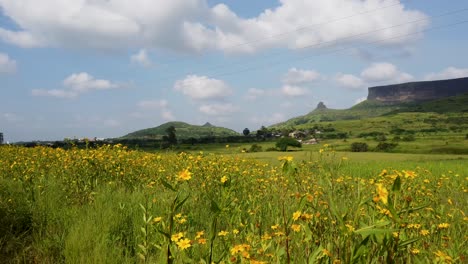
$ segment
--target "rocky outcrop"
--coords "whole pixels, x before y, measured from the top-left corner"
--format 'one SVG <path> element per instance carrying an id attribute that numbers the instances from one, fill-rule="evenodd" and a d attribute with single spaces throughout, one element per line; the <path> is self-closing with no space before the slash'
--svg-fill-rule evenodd
<path id="1" fill-rule="evenodd" d="M 323 110 L 328 109 L 324 103 L 323 102 L 319 102 L 315 110 Z"/>
<path id="2" fill-rule="evenodd" d="M 367 100 L 373 100 L 390 104 L 395 104 L 409 102 L 425 101 L 434 100 L 446 97 L 460 95 L 468 92 L 468 77 L 466 78 L 462 78 L 445 80 L 414 82 L 392 85 L 372 87 L 368 89 L 368 95 Z"/>

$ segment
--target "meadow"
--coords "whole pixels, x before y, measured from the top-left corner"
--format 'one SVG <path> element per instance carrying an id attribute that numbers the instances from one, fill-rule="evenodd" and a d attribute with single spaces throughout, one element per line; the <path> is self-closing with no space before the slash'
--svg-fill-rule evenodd
<path id="1" fill-rule="evenodd" d="M 467 263 L 468 159 L 466 155 L 424 155 L 368 152 L 364 153 L 336 152 L 340 147 L 338 140 L 336 146 L 327 144 L 307 146 L 303 151 L 246 153 L 244 145 L 207 146 L 202 150 L 188 150 L 178 153 L 169 151 L 151 153 L 128 149 L 120 145 L 86 149 L 65 150 L 42 147 L 30 148 L 0 145 L 0 255 L 5 263 L 429 263 Z"/>

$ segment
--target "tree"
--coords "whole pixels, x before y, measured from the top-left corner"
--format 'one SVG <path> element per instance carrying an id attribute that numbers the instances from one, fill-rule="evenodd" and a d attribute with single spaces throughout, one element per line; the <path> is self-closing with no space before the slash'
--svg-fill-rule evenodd
<path id="1" fill-rule="evenodd" d="M 281 151 L 287 151 L 287 148 L 288 146 L 301 148 L 302 146 L 302 144 L 298 141 L 295 139 L 287 137 L 286 137 L 279 139 L 276 144 L 276 147 Z"/>
<path id="2" fill-rule="evenodd" d="M 170 126 L 164 131 L 168 134 L 167 135 L 163 137 L 163 141 L 165 141 L 170 144 L 168 145 L 173 145 L 177 144 L 176 131 L 175 127 L 174 126 Z"/>
<path id="3" fill-rule="evenodd" d="M 243 131 L 243 134 L 244 136 L 248 136 L 250 134 L 250 130 L 247 128 L 246 127 Z"/>

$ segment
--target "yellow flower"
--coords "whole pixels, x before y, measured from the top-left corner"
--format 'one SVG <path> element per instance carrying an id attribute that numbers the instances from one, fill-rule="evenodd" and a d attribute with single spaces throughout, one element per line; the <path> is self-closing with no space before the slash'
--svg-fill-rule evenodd
<path id="1" fill-rule="evenodd" d="M 405 178 L 408 178 L 412 179 L 416 177 L 417 176 L 415 172 L 413 171 L 407 171 L 403 170 L 403 171 Z"/>
<path id="2" fill-rule="evenodd" d="M 388 192 L 386 188 L 382 186 L 382 184 L 378 183 L 380 184 L 376 184 L 378 197 L 384 204 L 387 204 L 388 202 Z"/>
<path id="3" fill-rule="evenodd" d="M 433 253 L 438 257 L 435 259 L 441 262 L 449 263 L 453 262 L 453 260 L 450 256 L 443 252 L 439 250 L 436 252 Z"/>
<path id="4" fill-rule="evenodd" d="M 275 230 L 279 228 L 279 224 L 277 224 L 270 227 L 272 228 L 270 229 Z"/>
<path id="5" fill-rule="evenodd" d="M 228 144 L 224 147 L 229 148 L 231 146 Z"/>
<path id="6" fill-rule="evenodd" d="M 207 240 L 204 238 L 199 238 L 197 241 L 198 243 L 203 245 L 206 244 Z"/>
<path id="7" fill-rule="evenodd" d="M 413 248 L 410 250 L 412 254 L 416 255 L 420 253 L 420 250 L 416 248 Z"/>
<path id="8" fill-rule="evenodd" d="M 293 213 L 293 220 L 295 221 L 299 219 L 301 215 L 301 212 L 299 211 L 297 211 Z"/>
<path id="9" fill-rule="evenodd" d="M 239 233 L 239 230 L 235 229 L 231 232 L 235 235 Z"/>
<path id="10" fill-rule="evenodd" d="M 284 157 L 279 157 L 278 160 L 282 161 L 282 160 L 290 162 L 294 159 L 293 158 L 292 156 L 282 156 Z"/>
<path id="11" fill-rule="evenodd" d="M 296 224 L 292 224 L 294 225 L 291 225 L 291 229 L 296 232 L 299 232 L 301 228 L 301 226 Z"/>
<path id="12" fill-rule="evenodd" d="M 171 237 L 171 241 L 176 242 L 180 240 L 184 236 L 182 232 L 180 232 L 180 233 L 172 235 Z"/>
<path id="13" fill-rule="evenodd" d="M 181 171 L 178 176 L 177 179 L 179 181 L 187 181 L 191 179 L 192 178 L 192 174 L 188 169 L 184 169 L 186 170 Z"/>
<path id="14" fill-rule="evenodd" d="M 424 229 L 419 232 L 422 236 L 426 236 L 430 234 L 429 230 Z"/>
<path id="15" fill-rule="evenodd" d="M 184 250 L 190 247 L 191 247 L 191 243 L 190 239 L 189 239 L 186 238 L 181 240 L 176 243 L 179 248 L 179 249 Z"/>
<path id="16" fill-rule="evenodd" d="M 438 229 L 445 229 L 449 228 L 450 224 L 448 223 L 442 223 L 438 225 Z"/>
<path id="17" fill-rule="evenodd" d="M 162 219 L 162 217 L 156 217 L 153 219 L 153 223 L 157 223 L 161 221 Z"/>
<path id="18" fill-rule="evenodd" d="M 228 178 L 225 176 L 223 176 L 220 181 L 222 182 L 220 183 L 224 183 L 228 181 Z"/>
<path id="19" fill-rule="evenodd" d="M 201 232 L 197 232 L 195 239 L 199 239 L 200 238 L 204 235 L 204 231 L 199 231 Z"/>
<path id="20" fill-rule="evenodd" d="M 218 236 L 226 236 L 230 233 L 227 231 L 220 231 L 218 234 Z"/>

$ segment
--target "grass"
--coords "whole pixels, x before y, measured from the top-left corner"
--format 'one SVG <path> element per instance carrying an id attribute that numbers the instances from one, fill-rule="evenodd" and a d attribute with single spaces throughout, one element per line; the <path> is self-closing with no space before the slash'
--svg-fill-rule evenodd
<path id="1" fill-rule="evenodd" d="M 468 206 L 466 197 L 468 169 L 466 155 L 419 155 L 411 154 L 334 152 L 330 146 L 307 146 L 306 150 L 283 153 L 273 152 L 242 153 L 243 145 L 223 146 L 210 145 L 201 154 L 199 150 L 189 153 L 149 153 L 129 150 L 119 146 L 105 146 L 98 149 L 70 149 L 0 147 L 0 252 L 3 262 L 76 263 L 368 263 L 428 263 L 466 262 L 466 213 Z"/>

